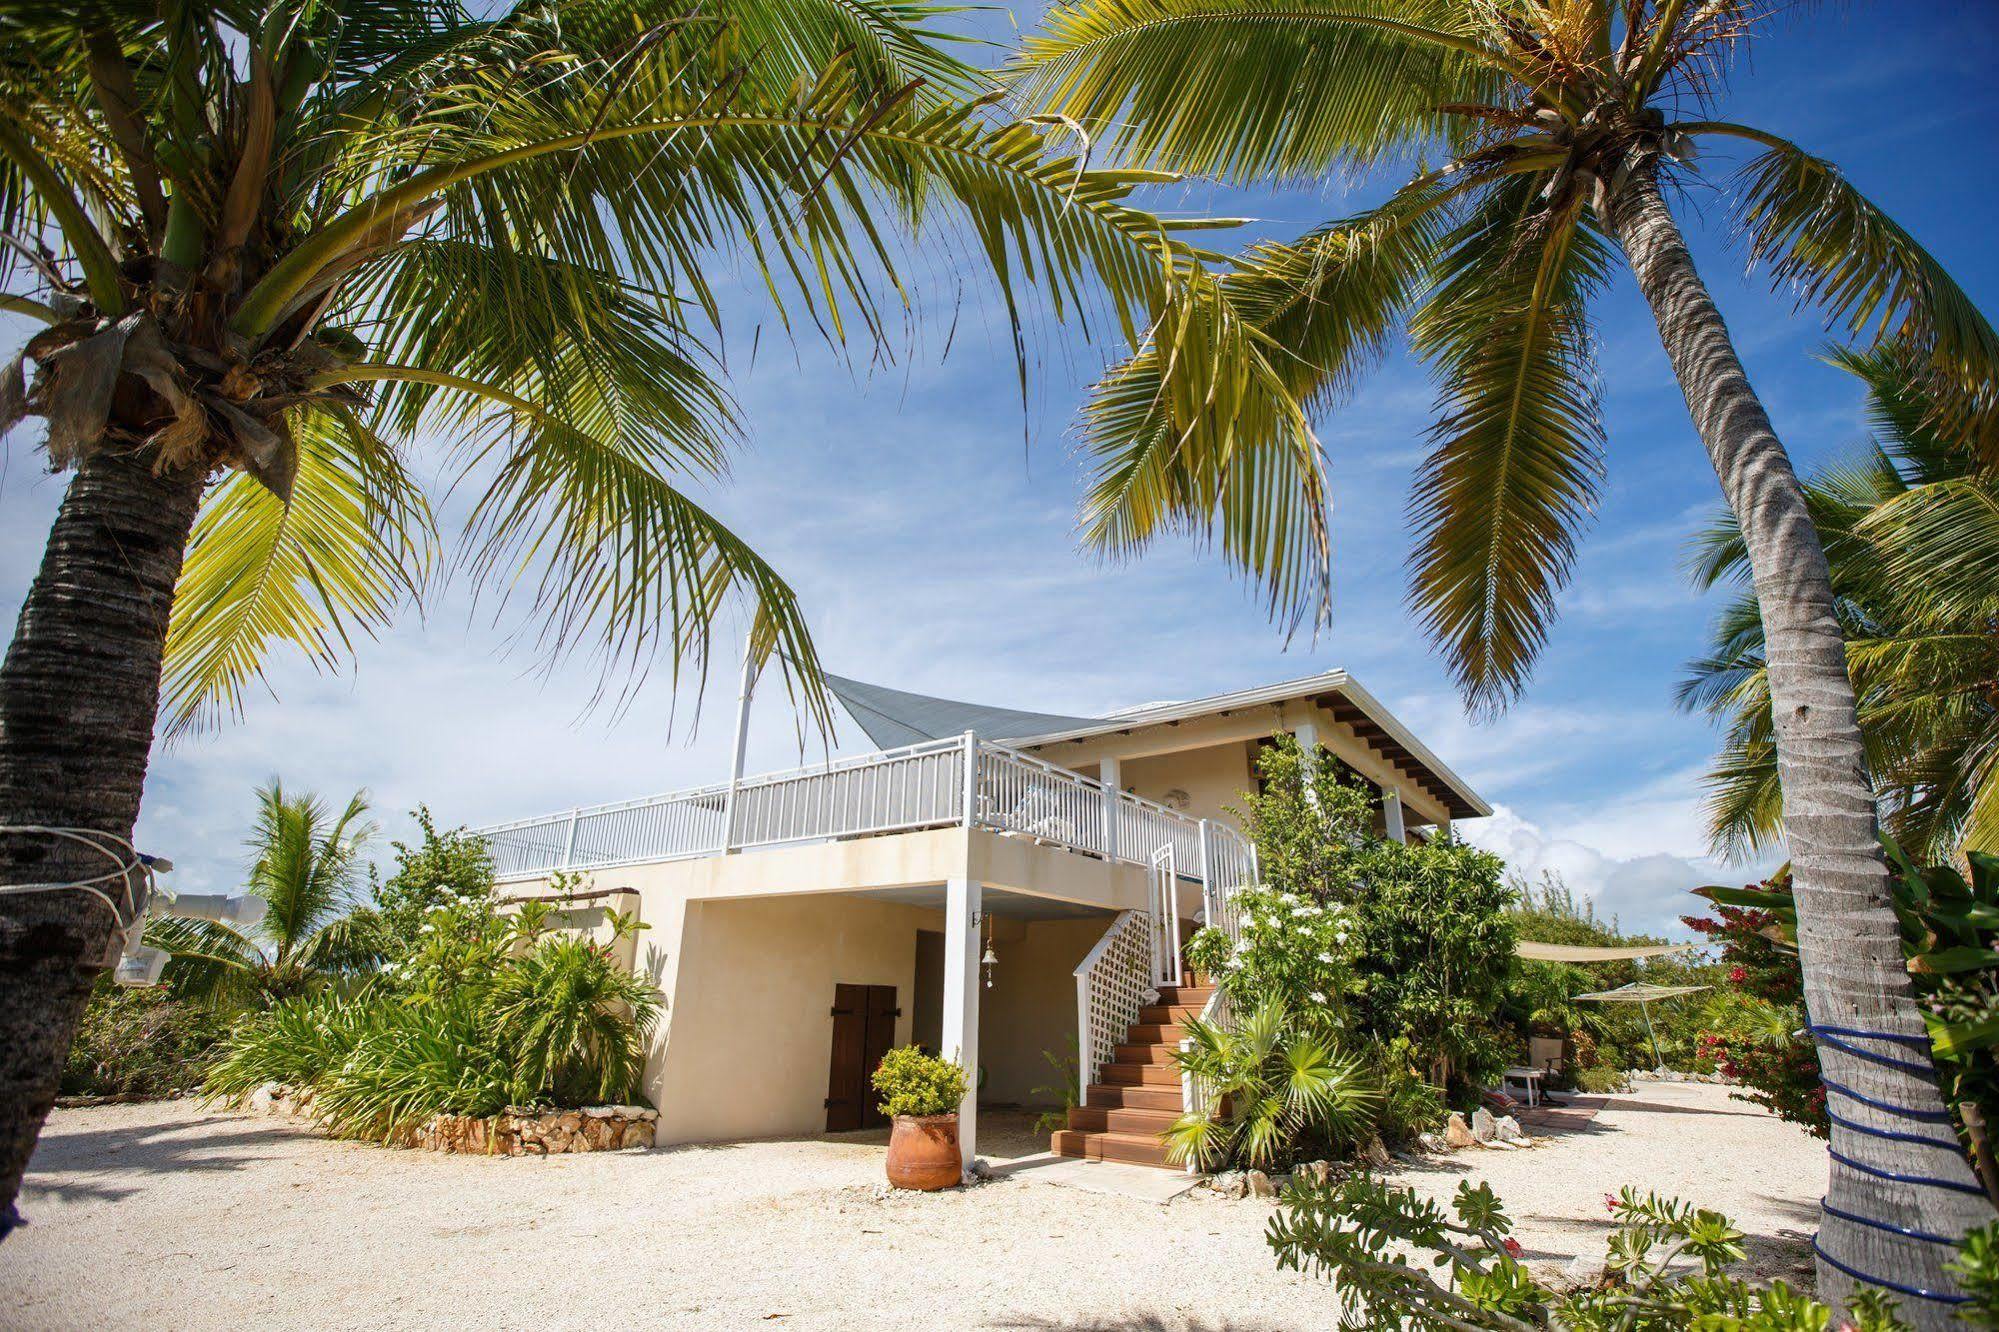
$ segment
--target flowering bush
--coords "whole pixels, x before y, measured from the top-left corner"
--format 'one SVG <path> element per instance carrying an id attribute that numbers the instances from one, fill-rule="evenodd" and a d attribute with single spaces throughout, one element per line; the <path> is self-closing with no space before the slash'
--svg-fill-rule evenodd
<path id="1" fill-rule="evenodd" d="M 883 1099 L 878 1109 L 886 1116 L 930 1116 L 957 1113 L 969 1087 L 966 1072 L 960 1064 L 931 1055 L 915 1046 L 904 1046 L 889 1050 L 871 1076 L 872 1086 Z"/>
<path id="2" fill-rule="evenodd" d="M 1242 889 L 1237 898 L 1242 937 L 1233 944 L 1219 928 L 1199 930 L 1187 948 L 1192 965 L 1223 983 L 1239 1003 L 1251 1008 L 1268 999 L 1280 999 L 1291 1013 L 1315 1024 L 1336 1026 L 1342 1017 L 1342 997 L 1350 987 L 1356 934 L 1348 910 L 1336 902 L 1318 900 L 1270 887 Z"/>

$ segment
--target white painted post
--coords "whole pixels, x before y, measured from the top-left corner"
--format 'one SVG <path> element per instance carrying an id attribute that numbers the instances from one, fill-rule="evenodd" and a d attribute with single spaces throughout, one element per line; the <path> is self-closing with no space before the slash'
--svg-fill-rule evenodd
<path id="1" fill-rule="evenodd" d="M 977 734 L 972 729 L 963 733 L 963 754 L 962 823 L 965 828 L 969 829 L 979 824 L 976 805 L 979 759 Z"/>
<path id="2" fill-rule="evenodd" d="M 979 933 L 982 916 L 982 883 L 972 879 L 953 879 L 946 882 L 946 918 L 941 1041 L 945 1058 L 960 1063 L 967 1075 L 967 1092 L 959 1107 L 959 1138 L 962 1174 L 967 1179 L 976 1153 L 976 1123 L 979 1059 Z"/>
<path id="3" fill-rule="evenodd" d="M 1078 1025 L 1078 1080 L 1077 1105 L 1088 1105 L 1088 1092 L 1096 1067 L 1090 1008 L 1088 965 L 1078 969 L 1076 976 Z"/>
<path id="4" fill-rule="evenodd" d="M 1383 803 L 1385 834 L 1388 840 L 1396 842 L 1407 842 L 1404 812 L 1399 792 L 1391 788 L 1385 788 L 1383 792 Z"/>
<path id="5" fill-rule="evenodd" d="M 1215 925 L 1219 919 L 1219 895 L 1214 886 L 1211 869 L 1210 830 L 1209 820 L 1203 818 L 1199 823 L 1199 857 L 1198 864 L 1201 886 L 1203 925 Z"/>
<path id="6" fill-rule="evenodd" d="M 1317 798 L 1313 782 L 1317 769 L 1319 740 L 1316 722 L 1308 721 L 1297 724 L 1291 729 L 1299 746 L 1303 761 L 1301 770 L 1307 801 L 1316 806 Z"/>
<path id="7" fill-rule="evenodd" d="M 747 733 L 756 673 L 753 650 L 754 632 L 754 627 L 745 640 L 739 685 L 738 708 L 730 774 L 724 805 L 722 852 L 728 854 L 735 850 L 737 796 L 745 765 Z"/>
<path id="8" fill-rule="evenodd" d="M 570 812 L 568 820 L 563 853 L 560 868 L 567 871 L 572 866 L 579 821 L 579 810 L 573 808 Z"/>
<path id="9" fill-rule="evenodd" d="M 1105 757 L 1100 762 L 1100 781 L 1103 786 L 1102 839 L 1107 858 L 1114 860 L 1119 859 L 1119 810 L 1121 787 L 1121 766 L 1118 757 Z"/>

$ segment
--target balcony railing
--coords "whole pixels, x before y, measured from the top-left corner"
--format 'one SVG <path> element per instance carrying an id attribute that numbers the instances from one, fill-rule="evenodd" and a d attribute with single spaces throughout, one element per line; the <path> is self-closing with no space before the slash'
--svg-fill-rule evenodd
<path id="1" fill-rule="evenodd" d="M 489 845 L 502 880 L 716 855 L 736 850 L 802 844 L 952 825 L 972 826 L 1031 838 L 1094 856 L 1149 866 L 1165 846 L 1180 877 L 1201 884 L 1203 905 L 1214 911 L 1221 879 L 1230 891 L 1252 875 L 1247 845 L 1233 830 L 1207 823 L 1000 744 L 967 735 L 744 779 L 732 787 L 725 783 L 476 829 Z"/>

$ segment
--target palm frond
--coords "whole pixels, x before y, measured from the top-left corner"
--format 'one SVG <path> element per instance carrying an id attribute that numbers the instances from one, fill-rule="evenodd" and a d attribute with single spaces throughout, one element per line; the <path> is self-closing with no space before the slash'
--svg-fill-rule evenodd
<path id="1" fill-rule="evenodd" d="M 1321 448 L 1310 417 L 1342 400 L 1378 357 L 1420 283 L 1442 235 L 1449 190 L 1437 176 L 1414 182 L 1381 209 L 1319 229 L 1294 242 L 1257 245 L 1196 300 L 1175 303 L 1156 323 L 1144 347 L 1096 386 L 1084 414 L 1084 449 L 1090 468 L 1082 511 L 1084 544 L 1112 558 L 1132 558 L 1163 533 L 1181 532 L 1218 543 L 1230 563 L 1265 588 L 1272 612 L 1289 625 L 1326 623 L 1330 612 L 1331 549 Z"/>
<path id="2" fill-rule="evenodd" d="M 1830 321 L 1870 347 L 1895 342 L 1927 365 L 1934 407 L 1991 464 L 1999 455 L 1999 333 L 1943 266 L 1904 228 L 1860 193 L 1833 164 L 1771 135 L 1750 135 L 1767 149 L 1745 165 L 1738 180 L 1739 222 L 1749 241 L 1752 262 L 1767 262 L 1774 281 L 1792 286 L 1801 301 L 1820 307 Z M 1735 127 L 1715 126 L 1717 132 L 1730 133 Z"/>
<path id="3" fill-rule="evenodd" d="M 374 634 L 401 606 L 418 598 L 436 538 L 427 504 L 394 450 L 365 426 L 349 408 L 335 404 L 324 410 L 295 412 L 292 434 L 298 445 L 298 470 L 289 502 L 280 500 L 246 473 L 233 473 L 203 506 L 170 612 L 162 688 L 162 715 L 169 740 L 242 713 L 245 687 L 262 678 L 267 653 L 280 642 L 298 647 L 321 669 L 335 669 L 353 649 L 355 632 Z"/>
<path id="4" fill-rule="evenodd" d="M 1237 181 L 1312 178 L 1340 165 L 1360 165 L 1446 139 L 1448 104 L 1489 102 L 1499 96 L 1505 63 L 1474 7 L 1445 0 L 1083 0 L 1051 9 L 1044 32 L 1028 38 L 1008 78 L 1028 108 L 1073 118 L 1134 158 Z"/>
<path id="5" fill-rule="evenodd" d="M 1534 176 L 1514 176 L 1495 186 L 1450 237 L 1433 288 L 1412 324 L 1412 340 L 1442 381 L 1441 418 L 1431 431 L 1433 447 L 1419 474 L 1410 507 L 1419 542 L 1412 560 L 1411 603 L 1444 653 L 1465 696 L 1476 708 L 1501 708 L 1523 688 L 1555 614 L 1555 601 L 1573 565 L 1576 537 L 1593 512 L 1604 440 L 1587 303 L 1605 281 L 1610 252 L 1601 237 L 1575 209 L 1549 214 Z"/>
<path id="6" fill-rule="evenodd" d="M 153 917 L 145 929 L 145 942 L 172 954 L 161 980 L 177 995 L 218 1008 L 234 1008 L 256 997 L 268 960 L 252 940 L 224 923 L 167 915 Z"/>

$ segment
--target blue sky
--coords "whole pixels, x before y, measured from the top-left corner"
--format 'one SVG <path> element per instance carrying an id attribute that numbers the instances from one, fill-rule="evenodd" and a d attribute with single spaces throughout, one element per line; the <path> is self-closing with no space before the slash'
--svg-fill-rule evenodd
<path id="1" fill-rule="evenodd" d="M 1705 722 L 1674 710 L 1671 692 L 1717 606 L 1690 593 L 1681 568 L 1686 539 L 1717 505 L 1718 493 L 1641 301 L 1622 274 L 1599 308 L 1612 467 L 1562 615 L 1526 698 L 1495 722 L 1471 722 L 1403 604 L 1407 493 L 1433 400 L 1425 372 L 1399 348 L 1353 402 L 1319 423 L 1333 471 L 1336 604 L 1331 631 L 1288 643 L 1218 560 L 1171 542 L 1135 566 L 1106 568 L 1077 551 L 1072 421 L 1085 385 L 1114 350 L 1044 326 L 1034 341 L 1030 400 L 1023 416 L 1007 330 L 987 285 L 939 260 L 913 270 L 927 279 L 912 341 L 890 366 L 848 366 L 819 343 L 785 341 L 747 279 L 728 311 L 728 347 L 751 443 L 708 500 L 794 582 L 830 669 L 907 688 L 1068 714 L 1215 692 L 1340 666 L 1354 673 L 1500 809 L 1465 831 L 1530 875 L 1555 868 L 1629 924 L 1663 928 L 1691 906 L 1685 888 L 1749 871 L 1705 861 L 1698 777 L 1713 741 Z M 409 831 L 405 810 L 423 800 L 446 822 L 475 824 L 709 781 L 725 770 L 734 665 L 719 661 L 704 699 L 671 686 L 662 662 L 626 710 L 590 709 L 598 673 L 581 658 L 545 671 L 459 591 L 406 618 L 337 677 L 283 655 L 242 722 L 157 753 L 141 826 L 144 845 L 176 860 L 186 891 L 237 883 L 253 784 L 271 775 L 337 797 L 368 787 L 387 839 Z M 1991 126 L 1999 116 L 1999 9 L 1982 0 L 1831 5 L 1765 40 L 1718 109 L 1830 156 L 1946 263 L 1986 310 L 1999 309 Z M 1803 467 L 1839 456 L 1863 436 L 1855 385 L 1813 358 L 1825 329 L 1753 275 L 1727 243 L 1722 195 L 1705 190 L 1680 201 L 1700 261 L 1785 441 Z M 44 475 L 31 429 L 16 432 L 0 454 L 0 613 L 10 625 L 34 570 L 62 480 Z M 1286 235 L 1380 199 L 1397 181 L 1383 176 L 1278 193 L 1172 187 L 1147 197 L 1158 210 L 1255 216 L 1254 234 Z M 775 690 L 754 714 L 751 765 L 771 769 L 799 761 L 794 719 Z M 839 747 L 867 747 L 850 725 Z"/>

